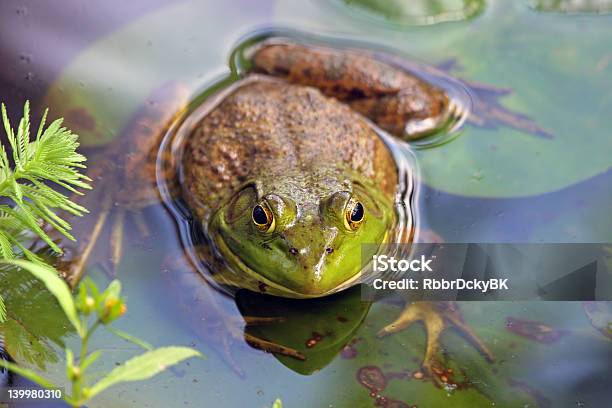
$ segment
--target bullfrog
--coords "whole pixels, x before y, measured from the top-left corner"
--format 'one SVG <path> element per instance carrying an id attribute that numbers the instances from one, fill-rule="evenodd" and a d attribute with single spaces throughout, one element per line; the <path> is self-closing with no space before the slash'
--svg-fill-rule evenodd
<path id="1" fill-rule="evenodd" d="M 288 38 L 271 38 L 250 49 L 250 66 L 241 78 L 186 115 L 187 93 L 178 86 L 167 86 L 159 103 L 147 106 L 126 128 L 127 140 L 120 140 L 112 151 L 113 163 L 94 173 L 91 178 L 114 171 L 122 173 L 117 184 L 99 186 L 105 197 L 97 221 L 79 254 L 65 270 L 66 279 L 74 285 L 82 275 L 93 246 L 101 234 L 102 226 L 113 217 L 111 258 L 117 262 L 121 254 L 121 226 L 127 212 L 137 215 L 141 208 L 159 200 L 158 179 L 168 180 L 169 191 L 184 203 L 203 240 L 195 261 L 208 264 L 210 275 L 206 280 L 193 272 L 167 275 L 171 285 L 179 287 L 185 298 L 207 301 L 210 296 L 200 295 L 211 279 L 229 292 L 241 289 L 287 298 L 319 298 L 347 289 L 366 279 L 361 250 L 375 252 L 385 243 L 413 241 L 415 234 L 410 198 L 413 170 L 400 163 L 395 151 L 409 142 L 442 131 L 458 116 L 465 115 L 469 107 L 459 105 L 444 89 L 390 61 L 384 61 L 365 49 L 333 47 L 321 44 L 307 44 Z M 407 303 L 399 318 L 379 331 L 380 337 L 397 332 L 416 322 L 423 322 L 427 335 L 425 355 L 421 365 L 424 374 L 434 376 L 439 337 L 450 326 L 463 333 L 490 361 L 494 356 L 463 321 L 455 303 Z M 542 130 L 521 115 L 515 115 L 492 103 L 484 109 L 467 113 L 476 125 L 506 124 L 534 134 Z M 303 359 L 295 350 L 252 337 L 245 339 L 258 348 Z M 171 151 L 159 147 L 170 123 L 175 123 L 178 116 L 183 118 Z M 274 318 L 245 319 L 246 324 L 274 323 Z M 238 332 L 223 324 L 220 331 Z M 201 325 L 207 317 L 192 318 Z M 191 308 L 188 313 L 196 316 L 198 312 Z"/>

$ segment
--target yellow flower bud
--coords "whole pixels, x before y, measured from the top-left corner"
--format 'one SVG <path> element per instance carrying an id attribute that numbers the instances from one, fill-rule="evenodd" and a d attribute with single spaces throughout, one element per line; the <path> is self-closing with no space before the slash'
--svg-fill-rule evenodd
<path id="1" fill-rule="evenodd" d="M 70 367 L 69 372 L 69 379 L 72 381 L 79 379 L 81 375 L 81 372 L 80 367 L 76 366 L 72 366 L 74 367 Z"/>

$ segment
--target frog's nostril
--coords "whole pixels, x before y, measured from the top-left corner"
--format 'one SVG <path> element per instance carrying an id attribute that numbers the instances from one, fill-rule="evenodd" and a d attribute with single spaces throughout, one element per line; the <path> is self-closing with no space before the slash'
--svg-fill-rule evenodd
<path id="1" fill-rule="evenodd" d="M 299 251 L 298 250 L 297 248 L 293 247 L 292 246 L 289 250 L 289 252 L 293 255 L 297 255 Z"/>
<path id="2" fill-rule="evenodd" d="M 327 247 L 326 249 L 326 253 L 329 254 L 330 254 L 335 250 L 331 247 Z"/>

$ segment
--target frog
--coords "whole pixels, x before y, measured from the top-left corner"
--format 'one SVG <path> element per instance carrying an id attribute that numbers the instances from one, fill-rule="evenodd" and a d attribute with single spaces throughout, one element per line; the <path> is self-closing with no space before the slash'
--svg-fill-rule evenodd
<path id="1" fill-rule="evenodd" d="M 119 172 L 122 185 L 100 184 L 105 196 L 101 210 L 81 249 L 65 263 L 64 276 L 73 286 L 81 279 L 105 224 L 111 223 L 111 261 L 116 265 L 121 257 L 122 228 L 127 214 L 137 216 L 143 208 L 165 199 L 157 187 L 159 178 L 166 179 L 172 196 L 179 195 L 204 241 L 190 261 L 207 265 L 210 276 L 204 278 L 191 269 L 186 273 L 168 273 L 176 267 L 165 269 L 166 278 L 185 298 L 198 299 L 207 304 L 206 313 L 224 314 L 218 306 L 209 304 L 210 291 L 221 287 L 231 294 L 240 289 L 286 298 L 306 299 L 329 296 L 357 285 L 366 278 L 359 253 L 368 243 L 373 255 L 384 243 L 412 243 L 418 228 L 411 218 L 398 215 L 398 206 L 411 210 L 410 192 L 399 191 L 414 174 L 399 165 L 393 149 L 448 129 L 448 124 L 467 112 L 444 89 L 397 64 L 379 58 L 369 50 L 300 42 L 296 39 L 281 37 L 264 40 L 249 51 L 250 65 L 239 79 L 190 112 L 188 93 L 177 84 L 169 84 L 155 101 L 136 114 L 124 131 L 127 137 L 109 149 L 113 161 L 92 172 L 94 182 L 104 174 Z M 495 356 L 463 320 L 457 305 L 451 302 L 407 302 L 397 319 L 381 328 L 379 337 L 395 334 L 420 321 L 426 329 L 427 343 L 420 369 L 437 383 L 444 382 L 436 376 L 441 334 L 448 329 L 458 330 L 491 362 Z M 507 125 L 533 134 L 546 133 L 523 115 L 510 112 L 495 103 L 485 104 L 506 92 L 497 93 L 492 87 L 471 86 L 488 94 L 482 109 L 467 114 L 475 126 Z M 244 336 L 247 343 L 262 350 L 303 359 L 298 351 L 243 333 L 225 319 L 221 325 L 213 324 L 200 331 L 215 336 Z M 170 128 L 181 122 L 189 123 L 177 150 L 160 149 Z M 283 317 L 244 318 L 246 324 L 272 324 Z M 221 342 L 224 356 L 231 361 L 230 340 Z M 193 321 L 200 325 L 208 319 L 186 309 Z M 146 235 L 146 222 L 137 222 Z"/>

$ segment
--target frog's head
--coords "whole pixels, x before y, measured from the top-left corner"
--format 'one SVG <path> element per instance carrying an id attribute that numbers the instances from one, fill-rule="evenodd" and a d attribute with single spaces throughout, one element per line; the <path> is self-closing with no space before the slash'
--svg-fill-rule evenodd
<path id="1" fill-rule="evenodd" d="M 337 177 L 323 177 L 310 174 L 286 174 L 263 181 L 248 182 L 232 195 L 214 215 L 209 225 L 209 233 L 230 268 L 268 285 L 271 293 L 287 297 L 317 297 L 333 293 L 350 285 L 359 278 L 362 267 L 362 244 L 381 244 L 386 240 L 393 227 L 395 216 L 392 200 L 371 181 L 362 179 L 357 176 L 336 181 Z M 378 245 L 368 245 L 374 253 Z"/>

